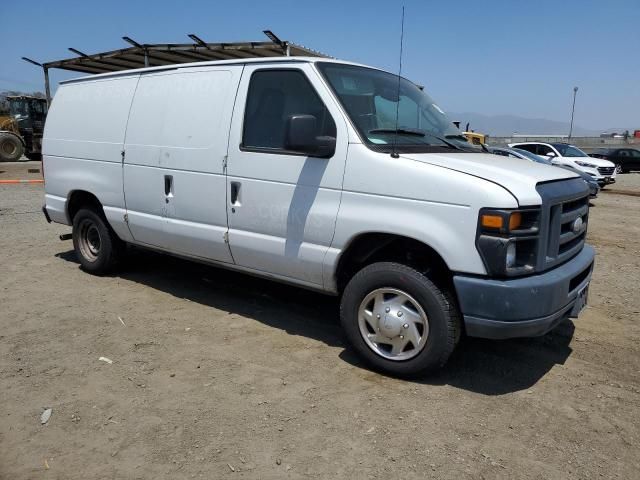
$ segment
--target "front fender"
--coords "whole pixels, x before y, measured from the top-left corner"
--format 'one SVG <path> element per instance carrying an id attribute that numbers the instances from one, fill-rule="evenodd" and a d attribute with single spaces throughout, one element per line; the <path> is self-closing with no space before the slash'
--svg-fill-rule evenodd
<path id="1" fill-rule="evenodd" d="M 475 246 L 475 240 L 478 210 L 470 206 L 438 203 L 351 192 L 343 192 L 333 243 L 325 258 L 324 275 L 325 288 L 335 291 L 336 287 L 335 272 L 341 255 L 355 238 L 364 233 L 384 233 L 411 238 L 432 248 L 443 260 L 451 271 L 460 271 L 476 274 L 486 274 L 485 268 Z"/>

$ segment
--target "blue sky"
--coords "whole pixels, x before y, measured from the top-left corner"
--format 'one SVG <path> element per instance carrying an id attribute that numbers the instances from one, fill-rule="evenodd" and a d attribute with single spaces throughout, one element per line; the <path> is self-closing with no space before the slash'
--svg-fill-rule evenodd
<path id="1" fill-rule="evenodd" d="M 23 55 L 43 62 L 68 57 L 67 46 L 91 53 L 127 46 L 120 38 L 126 34 L 141 43 L 188 42 L 187 33 L 195 33 L 207 41 L 263 40 L 262 29 L 272 29 L 279 37 L 342 58 L 397 71 L 401 5 L 406 5 L 404 64 L 403 75 L 424 86 L 446 111 L 475 112 L 490 115 L 507 114 L 564 121 L 569 119 L 573 85 L 579 86 L 576 108 L 576 125 L 597 130 L 612 127 L 640 128 L 640 0 L 567 0 L 383 1 L 286 1 L 236 2 L 156 0 L 152 2 L 111 0 L 107 1 L 35 0 L 3 4 L 3 18 L 25 19 L 2 23 L 3 47 L 0 51 L 0 89 L 42 90 L 42 72 L 19 59 Z M 54 82 L 79 75 L 54 71 L 51 76 Z"/>

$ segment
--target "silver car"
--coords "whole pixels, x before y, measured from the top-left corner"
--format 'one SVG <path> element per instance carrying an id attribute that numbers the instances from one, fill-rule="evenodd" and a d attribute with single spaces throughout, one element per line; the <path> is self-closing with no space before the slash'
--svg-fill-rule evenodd
<path id="1" fill-rule="evenodd" d="M 506 147 L 490 147 L 489 149 L 491 153 L 498 155 L 523 159 L 553 166 L 569 170 L 577 174 L 586 182 L 589 187 L 591 198 L 596 198 L 599 192 L 600 187 L 596 179 L 586 173 L 568 166 L 554 164 L 546 158 L 535 154 L 523 149 Z"/>

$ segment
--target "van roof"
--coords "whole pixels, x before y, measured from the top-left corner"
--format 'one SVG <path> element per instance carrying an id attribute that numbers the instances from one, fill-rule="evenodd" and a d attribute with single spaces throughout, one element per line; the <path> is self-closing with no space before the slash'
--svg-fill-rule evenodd
<path id="1" fill-rule="evenodd" d="M 65 84 L 125 76 L 144 72 L 157 71 L 162 71 L 200 67 L 207 66 L 232 65 L 255 64 L 294 63 L 314 63 L 319 62 L 334 63 L 366 67 L 375 69 L 377 68 L 353 62 L 346 61 L 323 57 L 284 56 L 282 57 L 234 59 L 185 63 L 150 67 L 98 74 L 85 76 L 67 80 L 61 81 L 61 85 Z"/>

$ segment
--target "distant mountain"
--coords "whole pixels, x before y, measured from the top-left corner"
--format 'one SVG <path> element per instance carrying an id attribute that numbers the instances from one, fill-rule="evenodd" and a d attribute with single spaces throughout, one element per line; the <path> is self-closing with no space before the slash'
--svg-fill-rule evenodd
<path id="1" fill-rule="evenodd" d="M 535 119 L 525 118 L 513 115 L 486 115 L 470 112 L 458 113 L 448 112 L 449 118 L 454 121 L 460 121 L 460 126 L 463 130 L 467 123 L 470 123 L 469 129 L 494 136 L 508 136 L 515 133 L 537 135 L 547 135 L 568 134 L 570 126 L 568 122 L 555 121 L 544 119 Z M 573 135 L 578 136 L 597 136 L 602 132 L 598 131 L 586 129 L 574 124 L 573 131 Z"/>

